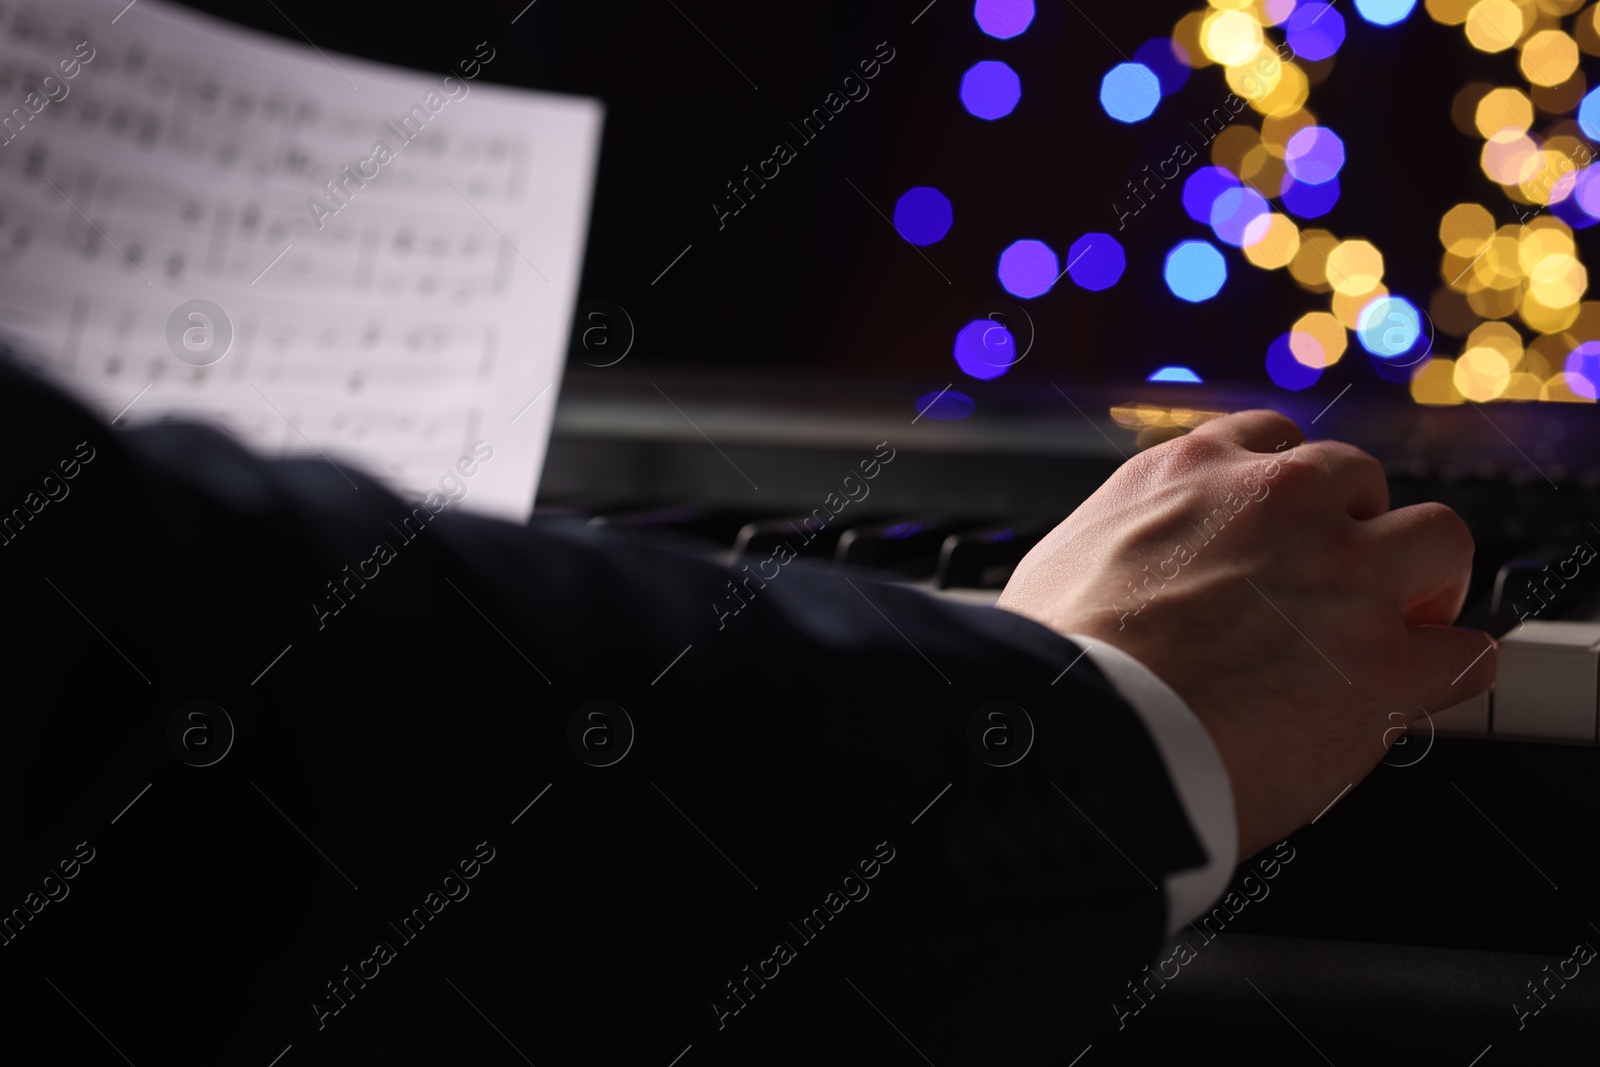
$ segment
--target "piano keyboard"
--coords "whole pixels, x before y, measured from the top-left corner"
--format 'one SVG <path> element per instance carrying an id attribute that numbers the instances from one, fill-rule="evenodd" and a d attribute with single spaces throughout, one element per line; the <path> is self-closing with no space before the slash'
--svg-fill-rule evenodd
<path id="1" fill-rule="evenodd" d="M 800 546 L 797 555 L 815 564 L 879 570 L 881 578 L 948 600 L 980 606 L 992 606 L 1020 560 L 1059 520 L 1056 516 L 892 512 L 847 506 L 837 515 L 780 511 L 753 514 L 750 508 L 682 502 L 667 505 L 595 504 L 541 508 L 531 521 L 556 516 L 694 540 L 700 553 L 724 563 L 770 557 L 778 545 Z M 1441 735 L 1565 744 L 1600 745 L 1600 621 L 1600 565 L 1573 568 L 1593 557 L 1551 544 L 1528 549 L 1526 540 L 1492 575 L 1480 566 L 1462 622 L 1501 635 L 1499 680 L 1493 691 L 1430 715 L 1434 730 Z M 1479 543 L 1501 551 L 1510 547 L 1494 532 Z M 1412 494 L 1399 487 L 1393 504 L 1400 507 Z"/>

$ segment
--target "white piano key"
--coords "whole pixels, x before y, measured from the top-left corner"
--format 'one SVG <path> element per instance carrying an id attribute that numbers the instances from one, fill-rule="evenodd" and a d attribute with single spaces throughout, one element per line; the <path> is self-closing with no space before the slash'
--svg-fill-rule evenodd
<path id="1" fill-rule="evenodd" d="M 1597 743 L 1597 705 L 1600 701 L 1600 623 L 1532 621 L 1520 626 L 1501 639 L 1498 678 L 1495 686 L 1493 734 L 1501 736 Z"/>

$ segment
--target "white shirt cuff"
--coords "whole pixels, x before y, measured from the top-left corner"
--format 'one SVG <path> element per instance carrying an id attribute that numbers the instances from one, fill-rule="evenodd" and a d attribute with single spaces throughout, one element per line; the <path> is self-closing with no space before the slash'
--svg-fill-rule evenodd
<path id="1" fill-rule="evenodd" d="M 1209 908 L 1226 890 L 1238 861 L 1238 844 L 1233 792 L 1227 772 L 1211 736 L 1178 694 L 1137 659 L 1100 639 L 1078 634 L 1068 634 L 1139 716 L 1157 746 L 1189 822 L 1210 859 L 1205 866 L 1171 873 L 1165 878 L 1168 909 L 1168 937 Z"/>

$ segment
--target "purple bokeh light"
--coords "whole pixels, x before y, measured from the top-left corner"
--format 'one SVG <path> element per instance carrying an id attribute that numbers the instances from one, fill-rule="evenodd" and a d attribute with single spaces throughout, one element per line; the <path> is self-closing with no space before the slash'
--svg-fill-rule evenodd
<path id="1" fill-rule="evenodd" d="M 1318 218 L 1328 213 L 1337 204 L 1341 191 L 1340 181 L 1336 178 L 1320 184 L 1312 184 L 1296 181 L 1292 175 L 1285 173 L 1281 194 L 1281 201 L 1287 212 L 1304 219 Z"/>
<path id="2" fill-rule="evenodd" d="M 1185 182 L 1182 195 L 1182 201 L 1185 212 L 1195 221 L 1205 225 L 1210 225 L 1212 208 L 1217 198 L 1226 191 L 1241 186 L 1238 178 L 1225 168 L 1214 166 L 1205 166 L 1193 173 Z"/>
<path id="3" fill-rule="evenodd" d="M 1020 99 L 1021 93 L 1020 79 L 1014 70 L 1004 62 L 991 60 L 978 62 L 963 75 L 960 90 L 960 99 L 969 113 L 981 119 L 992 120 L 1004 117 L 1012 112 Z"/>
<path id="4" fill-rule="evenodd" d="M 1329 128 L 1318 126 L 1308 126 L 1293 134 L 1286 147 L 1284 159 L 1287 169 L 1296 181 L 1313 185 L 1322 184 L 1335 179 L 1345 162 L 1345 150 L 1342 140 Z"/>
<path id="5" fill-rule="evenodd" d="M 912 187 L 897 200 L 894 212 L 894 225 L 904 239 L 915 245 L 924 246 L 933 244 L 944 238 L 952 226 L 953 212 L 951 202 L 936 187 Z"/>
<path id="6" fill-rule="evenodd" d="M 1591 399 L 1600 398 L 1600 341 L 1586 341 L 1579 345 L 1567 356 L 1564 369 L 1568 376 L 1568 383 L 1576 393 Z"/>
<path id="7" fill-rule="evenodd" d="M 991 319 L 977 319 L 970 322 L 958 332 L 952 353 L 958 365 L 965 374 L 981 380 L 989 380 L 1005 374 L 1016 361 L 1016 343 L 1008 329 Z"/>
<path id="8" fill-rule="evenodd" d="M 1584 229 L 1600 221 L 1600 170 L 1587 168 L 1578 174 L 1572 192 L 1551 204 L 1550 209 L 1554 215 L 1575 229 Z"/>
<path id="9" fill-rule="evenodd" d="M 1133 62 L 1141 64 L 1152 71 L 1158 79 L 1161 94 L 1166 97 L 1182 89 L 1189 77 L 1190 69 L 1186 62 L 1180 57 L 1178 45 L 1168 37 L 1158 37 L 1147 41 L 1136 50 L 1132 57 Z"/>
<path id="10" fill-rule="evenodd" d="M 1323 373 L 1322 368 L 1307 366 L 1296 358 L 1290 345 L 1291 333 L 1284 333 L 1271 343 L 1268 349 L 1265 364 L 1268 375 L 1275 384 L 1282 388 L 1297 391 L 1305 389 L 1316 383 Z"/>
<path id="11" fill-rule="evenodd" d="M 1209 224 L 1219 240 L 1236 247 L 1244 247 L 1255 243 L 1264 237 L 1269 225 L 1270 207 L 1264 197 L 1251 188 L 1235 187 L 1226 190 L 1213 202 Z"/>
<path id="12" fill-rule="evenodd" d="M 1090 291 L 1101 291 L 1115 285 L 1126 270 L 1126 255 L 1120 243 L 1110 233 L 1092 232 L 1084 235 L 1070 247 L 1067 253 L 1067 272 L 1077 286 Z"/>
<path id="13" fill-rule="evenodd" d="M 1035 6 L 1033 0 L 975 0 L 974 17 L 980 28 L 987 35 L 1001 39 L 1008 39 L 1018 35 L 1026 30 L 1035 16 Z"/>
<path id="14" fill-rule="evenodd" d="M 1033 298 L 1048 292 L 1061 272 L 1056 254 L 1049 246 L 1038 240 L 1024 239 L 1014 243 L 1002 252 L 998 267 L 998 277 L 1003 287 L 1012 294 L 1024 298 Z"/>
<path id="15" fill-rule="evenodd" d="M 1316 2 L 1300 6 L 1288 19 L 1284 25 L 1288 43 L 1298 58 L 1310 61 L 1325 59 L 1335 54 L 1345 39 L 1346 30 L 1343 16 L 1331 4 Z"/>

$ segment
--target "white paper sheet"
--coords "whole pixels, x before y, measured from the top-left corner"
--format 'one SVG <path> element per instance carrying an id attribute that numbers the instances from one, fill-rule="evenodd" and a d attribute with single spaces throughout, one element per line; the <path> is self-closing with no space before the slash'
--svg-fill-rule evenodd
<path id="1" fill-rule="evenodd" d="M 457 506 L 520 520 L 529 514 L 545 453 L 576 293 L 603 113 L 598 100 L 490 86 L 483 78 L 508 75 L 516 49 L 510 26 L 485 27 L 483 43 L 438 73 L 407 71 L 256 34 L 157 0 L 11 0 L 0 9 L 0 326 L 45 359 L 45 370 L 122 425 L 178 412 L 219 421 L 258 452 L 311 454 L 365 469 L 407 495 L 426 493 L 480 439 L 494 449 Z M 231 346 L 214 360 L 231 326 Z"/>

